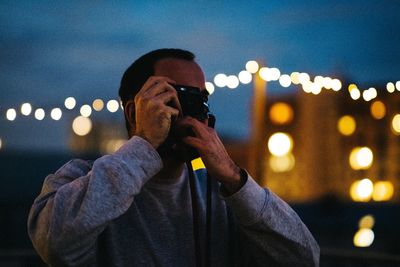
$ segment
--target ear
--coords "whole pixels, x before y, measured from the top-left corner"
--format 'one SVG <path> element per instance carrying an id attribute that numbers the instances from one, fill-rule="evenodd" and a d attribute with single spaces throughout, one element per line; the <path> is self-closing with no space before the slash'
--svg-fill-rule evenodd
<path id="1" fill-rule="evenodd" d="M 125 117 L 130 127 L 130 136 L 134 135 L 136 128 L 135 109 L 135 105 L 134 100 L 130 100 L 126 103 L 124 111 Z"/>

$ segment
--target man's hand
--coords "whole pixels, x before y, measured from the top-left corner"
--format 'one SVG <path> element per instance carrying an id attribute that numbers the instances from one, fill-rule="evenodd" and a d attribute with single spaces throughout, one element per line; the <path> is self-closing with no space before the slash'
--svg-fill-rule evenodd
<path id="1" fill-rule="evenodd" d="M 211 177 L 215 178 L 223 184 L 227 190 L 233 193 L 234 192 L 241 188 L 240 169 L 233 161 L 228 154 L 225 148 L 215 130 L 209 127 L 205 124 L 191 117 L 185 117 L 177 122 L 177 127 L 191 128 L 195 135 L 196 136 L 188 136 L 183 138 L 183 142 L 190 146 L 194 147 L 199 153 Z"/>
<path id="2" fill-rule="evenodd" d="M 136 122 L 135 135 L 142 137 L 150 143 L 154 148 L 158 148 L 164 141 L 167 137 L 170 130 L 173 118 L 177 118 L 181 110 L 180 104 L 176 90 L 170 85 L 175 83 L 174 81 L 166 77 L 153 76 L 149 78 L 134 98 L 135 108 L 135 120 Z"/>

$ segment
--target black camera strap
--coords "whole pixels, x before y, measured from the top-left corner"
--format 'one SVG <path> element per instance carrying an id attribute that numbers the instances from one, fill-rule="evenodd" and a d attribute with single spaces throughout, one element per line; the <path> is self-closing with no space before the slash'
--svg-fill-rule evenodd
<path id="1" fill-rule="evenodd" d="M 199 197 L 198 197 L 195 185 L 195 177 L 191 162 L 187 162 L 188 169 L 189 175 L 189 182 L 190 186 L 192 207 L 193 225 L 193 231 L 195 247 L 196 266 L 199 267 L 207 266 L 211 266 L 211 233 L 212 199 L 212 185 L 211 178 L 207 173 L 206 202 L 206 235 L 205 242 L 204 253 L 202 253 L 201 245 L 201 241 L 200 230 L 201 222 L 199 214 Z"/>

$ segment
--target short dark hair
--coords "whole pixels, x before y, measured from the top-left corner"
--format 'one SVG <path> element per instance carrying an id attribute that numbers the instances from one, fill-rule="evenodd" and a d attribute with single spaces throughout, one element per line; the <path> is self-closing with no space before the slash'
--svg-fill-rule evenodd
<path id="1" fill-rule="evenodd" d="M 184 59 L 185 60 L 192 61 L 195 59 L 195 55 L 192 52 L 185 50 L 173 48 L 164 48 L 162 49 L 154 50 L 142 56 L 133 62 L 131 66 L 127 68 L 122 77 L 120 86 L 119 91 L 119 96 L 122 102 L 122 106 L 125 108 L 128 101 L 134 98 L 134 97 L 142 87 L 149 77 L 153 75 L 155 71 L 154 68 L 155 63 L 163 59 L 168 58 Z M 128 120 L 125 115 L 126 127 L 129 133 L 130 129 L 130 125 Z"/>

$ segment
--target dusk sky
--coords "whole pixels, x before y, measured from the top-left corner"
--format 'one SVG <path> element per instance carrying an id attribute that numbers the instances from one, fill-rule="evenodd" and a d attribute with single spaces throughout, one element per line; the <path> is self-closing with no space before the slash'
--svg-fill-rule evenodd
<path id="1" fill-rule="evenodd" d="M 344 75 L 363 87 L 376 82 L 383 83 L 400 81 L 400 1 L 340 1 L 123 1 L 118 2 L 76 1 L 0 1 L 0 138 L 4 150 L 23 149 L 66 150 L 71 121 L 67 115 L 59 121 L 53 121 L 48 117 L 39 122 L 31 115 L 27 117 L 18 114 L 15 121 L 7 121 L 5 114 L 10 107 L 19 110 L 21 103 L 30 102 L 34 108 L 43 107 L 46 111 L 54 107 L 62 107 L 66 97 L 74 96 L 79 104 L 90 103 L 96 98 L 109 99 L 116 98 L 121 76 L 126 68 L 139 56 L 151 50 L 164 47 L 176 47 L 190 50 L 196 54 L 197 60 L 202 66 L 208 80 L 212 81 L 217 73 L 238 74 L 248 60 L 257 59 L 269 66 L 278 67 L 282 73 L 290 73 L 294 71 L 307 72 L 312 76 L 319 75 L 337 77 Z M 249 108 L 252 84 L 235 89 L 217 88 L 210 100 L 212 110 L 217 116 L 217 130 L 222 134 L 238 138 L 246 138 L 249 132 Z M 296 87 L 282 88 L 275 83 L 269 86 L 270 94 L 293 93 L 300 89 Z M 121 111 L 117 114 L 103 116 L 120 121 L 123 128 L 122 115 Z"/>

